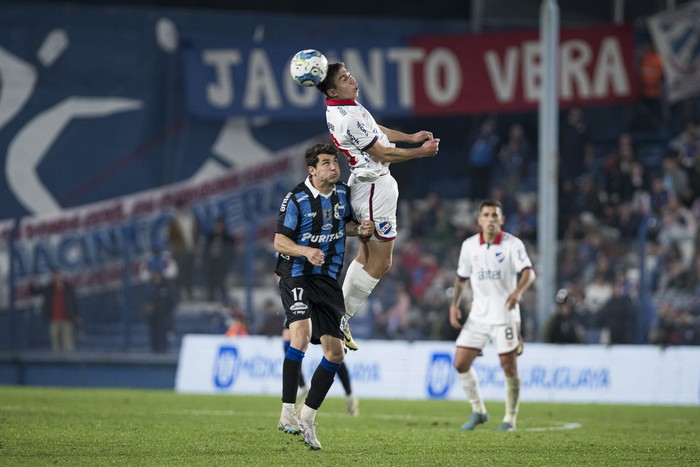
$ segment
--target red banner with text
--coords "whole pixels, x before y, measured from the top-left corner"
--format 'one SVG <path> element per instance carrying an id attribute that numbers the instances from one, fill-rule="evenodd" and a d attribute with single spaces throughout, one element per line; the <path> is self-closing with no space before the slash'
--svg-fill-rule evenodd
<path id="1" fill-rule="evenodd" d="M 413 36 L 410 46 L 423 49 L 429 59 L 414 68 L 415 90 L 415 114 L 425 116 L 489 112 L 526 111 L 537 109 L 541 83 L 541 50 L 538 30 L 449 36 L 442 35 Z M 573 104 L 600 105 L 633 102 L 637 96 L 637 75 L 635 67 L 633 26 L 627 25 L 564 29 L 560 30 L 559 68 L 560 72 L 559 87 L 560 105 L 565 106 Z"/>

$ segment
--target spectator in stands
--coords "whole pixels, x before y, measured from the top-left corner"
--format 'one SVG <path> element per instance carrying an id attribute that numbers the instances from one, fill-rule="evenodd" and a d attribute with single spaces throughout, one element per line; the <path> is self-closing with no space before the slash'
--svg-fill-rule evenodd
<path id="1" fill-rule="evenodd" d="M 664 76 L 663 69 L 660 57 L 650 40 L 647 39 L 640 48 L 640 60 L 639 69 L 641 88 L 641 94 L 640 109 L 638 113 L 639 117 L 636 123 L 635 128 L 639 130 L 656 131 L 660 130 L 662 118 L 662 100 L 664 93 Z"/>
<path id="2" fill-rule="evenodd" d="M 233 297 L 227 297 L 224 303 L 223 302 L 224 308 L 223 322 L 225 335 L 229 337 L 240 336 L 247 336 L 250 334 L 248 326 L 248 320 L 246 312 L 237 299 Z"/>
<path id="3" fill-rule="evenodd" d="M 680 166 L 677 155 L 670 155 L 664 158 L 662 165 L 663 174 L 662 175 L 664 189 L 669 196 L 675 196 L 684 204 L 689 205 L 693 193 L 689 184 L 688 175 L 686 171 Z"/>
<path id="4" fill-rule="evenodd" d="M 588 128 L 584 120 L 582 107 L 577 106 L 572 106 L 567 113 L 566 119 L 560 127 L 559 154 L 559 174 L 561 182 L 574 180 L 589 172 L 593 161 L 593 149 Z"/>
<path id="5" fill-rule="evenodd" d="M 665 187 L 664 184 L 663 178 L 657 175 L 651 179 L 649 192 L 645 195 L 648 199 L 648 208 L 646 212 L 653 218 L 656 225 L 660 227 L 663 212 L 668 202 L 669 197 L 669 193 Z"/>
<path id="6" fill-rule="evenodd" d="M 683 261 L 684 267 L 689 268 L 695 255 L 695 247 L 697 236 L 697 222 L 689 209 L 682 205 L 679 199 L 675 196 L 670 196 L 668 200 L 666 208 L 661 217 L 661 227 L 658 238 L 662 245 L 667 250 L 673 246 L 677 247 Z"/>
<path id="7" fill-rule="evenodd" d="M 598 324 L 601 329 L 601 344 L 631 344 L 635 342 L 636 328 L 636 309 L 629 295 L 625 291 L 625 285 L 620 281 L 616 281 L 612 288 L 612 294 L 608 300 L 603 304 L 597 314 Z"/>
<path id="8" fill-rule="evenodd" d="M 586 212 L 592 214 L 595 219 L 600 218 L 603 213 L 605 203 L 603 201 L 600 193 L 592 174 L 587 174 L 577 179 L 578 191 L 577 189 L 578 195 L 574 208 L 580 213 Z"/>
<path id="9" fill-rule="evenodd" d="M 405 282 L 396 282 L 396 288 L 395 299 L 394 303 L 381 314 L 376 317 L 378 327 L 377 332 L 380 338 L 397 339 L 405 338 L 406 332 L 409 326 L 409 319 L 412 303 L 411 297 L 406 288 Z"/>
<path id="10" fill-rule="evenodd" d="M 150 272 L 150 278 L 149 287 L 144 306 L 144 310 L 150 330 L 150 343 L 152 352 L 157 353 L 165 353 L 168 349 L 168 335 L 173 331 L 173 317 L 176 301 L 172 287 L 165 278 L 163 274 L 163 269 L 152 268 Z"/>
<path id="11" fill-rule="evenodd" d="M 685 168 L 688 175 L 689 186 L 692 192 L 692 201 L 688 203 L 692 210 L 695 212 L 696 218 L 700 219 L 700 149 L 695 154 L 691 166 Z"/>
<path id="12" fill-rule="evenodd" d="M 681 345 L 683 341 L 683 333 L 684 335 L 683 323 L 680 317 L 680 311 L 674 303 L 666 300 L 657 302 L 657 320 L 650 332 L 649 339 L 650 343 L 662 346 Z"/>
<path id="13" fill-rule="evenodd" d="M 646 250 L 645 257 L 646 260 L 643 266 L 648 273 L 649 279 L 648 279 L 650 291 L 655 292 L 658 288 L 662 274 L 668 260 L 668 254 L 656 239 L 650 239 L 646 242 L 645 249 Z"/>
<path id="14" fill-rule="evenodd" d="M 439 254 L 450 248 L 453 243 L 454 235 L 454 226 L 451 220 L 451 214 L 448 207 L 442 203 L 435 213 L 435 224 L 428 240 L 429 247 Z"/>
<path id="15" fill-rule="evenodd" d="M 617 206 L 615 217 L 612 220 L 610 225 L 616 228 L 620 235 L 621 240 L 623 241 L 637 238 L 642 219 L 640 217 L 632 208 L 631 204 L 628 202 L 624 202 Z"/>
<path id="16" fill-rule="evenodd" d="M 687 309 L 682 309 L 679 316 L 680 326 L 682 330 L 681 341 L 681 345 L 700 345 L 700 320 L 697 315 L 695 316 Z"/>
<path id="17" fill-rule="evenodd" d="M 275 301 L 268 299 L 263 304 L 260 315 L 255 319 L 255 334 L 270 336 L 276 336 L 281 335 L 284 329 L 284 313 L 282 309 L 277 306 Z"/>
<path id="18" fill-rule="evenodd" d="M 695 301 L 697 308 L 697 313 L 700 317 L 700 255 L 696 255 L 694 259 L 693 264 L 689 271 L 686 283 L 686 287 L 685 291 L 695 296 Z"/>
<path id="19" fill-rule="evenodd" d="M 580 272 L 574 242 L 564 240 L 566 241 L 560 249 L 558 256 L 558 277 L 561 282 L 566 283 L 574 281 L 578 277 Z"/>
<path id="20" fill-rule="evenodd" d="M 665 267 L 660 276 L 658 285 L 657 292 L 669 292 L 679 294 L 687 289 L 690 281 L 690 273 L 686 268 L 679 254 L 675 254 L 670 256 L 666 262 Z"/>
<path id="21" fill-rule="evenodd" d="M 639 194 L 639 193 L 648 191 L 650 187 L 649 177 L 645 169 L 644 165 L 637 161 L 631 163 L 630 176 L 630 180 L 632 188 L 632 202 Z"/>
<path id="22" fill-rule="evenodd" d="M 604 156 L 603 165 L 603 186 L 605 197 L 608 203 L 616 206 L 623 202 L 630 201 L 634 190 L 633 189 L 631 177 L 631 164 L 622 161 L 620 155 L 615 152 L 609 152 Z"/>
<path id="23" fill-rule="evenodd" d="M 497 119 L 495 115 L 488 115 L 481 124 L 476 139 L 470 144 L 468 159 L 470 183 L 471 188 L 470 197 L 475 200 L 486 198 L 489 194 L 489 187 L 491 182 L 493 170 L 497 160 L 499 147 L 498 124 Z"/>
<path id="24" fill-rule="evenodd" d="M 589 330 L 597 331 L 600 330 L 600 321 L 597 317 L 600 309 L 609 299 L 612 295 L 612 286 L 603 273 L 599 272 L 593 276 L 591 282 L 586 285 L 584 289 L 584 304 L 589 313 L 589 320 L 586 325 Z"/>
<path id="25" fill-rule="evenodd" d="M 424 242 L 434 234 L 439 222 L 440 217 L 445 213 L 445 209 L 443 201 L 438 193 L 434 192 L 429 192 L 425 197 L 424 202 L 417 206 L 415 206 L 410 210 L 411 220 L 410 232 L 413 239 L 420 242 Z"/>
<path id="26" fill-rule="evenodd" d="M 409 293 L 412 299 L 417 300 L 423 300 L 426 291 L 430 286 L 433 280 L 437 275 L 439 271 L 439 265 L 435 256 L 428 253 L 423 253 L 415 267 L 411 271 L 411 279 Z"/>
<path id="27" fill-rule="evenodd" d="M 32 278 L 29 283 L 29 292 L 33 295 L 40 295 L 42 299 L 42 315 L 49 324 L 49 333 L 52 352 L 62 354 L 72 353 L 76 350 L 75 336 L 76 328 L 81 326 L 82 320 L 79 310 L 77 297 L 74 289 L 61 270 L 55 268 L 52 272 L 51 281 L 44 285 L 37 285 Z"/>
<path id="28" fill-rule="evenodd" d="M 249 332 L 246 318 L 244 313 L 240 311 L 234 310 L 228 323 L 228 327 L 225 333 L 226 337 L 243 336 L 248 336 Z"/>
<path id="29" fill-rule="evenodd" d="M 602 250 L 603 242 L 601 234 L 598 227 L 598 224 L 586 219 L 586 216 L 581 216 L 584 233 L 584 237 L 576 244 L 579 269 L 579 274 L 586 282 L 590 282 L 594 274 L 596 268 L 596 264 Z M 606 279 L 602 278 L 603 282 Z"/>
<path id="30" fill-rule="evenodd" d="M 162 240 L 155 239 L 152 244 L 151 250 L 140 263 L 138 267 L 138 272 L 140 280 L 144 282 L 151 282 L 153 273 L 159 273 L 163 279 L 170 283 L 173 283 L 179 272 L 177 264 L 168 250 L 164 248 Z"/>
<path id="31" fill-rule="evenodd" d="M 490 198 L 501 203 L 503 207 L 503 213 L 507 220 L 518 213 L 520 208 L 520 204 L 524 202 L 527 205 L 530 200 L 528 198 L 524 193 L 520 193 L 520 197 L 516 197 L 519 192 L 508 192 L 502 184 L 497 182 L 492 185 L 490 191 Z"/>
<path id="32" fill-rule="evenodd" d="M 630 173 L 632 165 L 637 161 L 635 144 L 631 134 L 628 132 L 621 132 L 618 138 L 617 153 L 619 160 L 620 171 L 624 173 Z"/>
<path id="33" fill-rule="evenodd" d="M 680 161 L 683 167 L 689 168 L 696 164 L 696 156 L 700 151 L 700 125 L 698 125 L 694 118 L 688 118 L 683 125 L 683 130 L 671 141 L 669 145 L 672 150 L 679 155 Z"/>
<path id="34" fill-rule="evenodd" d="M 204 267 L 207 279 L 208 291 L 208 300 L 212 301 L 221 299 L 227 295 L 226 284 L 227 275 L 233 261 L 235 248 L 235 238 L 227 229 L 225 221 L 222 217 L 218 217 L 214 222 L 211 232 L 207 235 L 205 243 L 203 256 Z"/>
<path id="35" fill-rule="evenodd" d="M 520 197 L 517 202 L 518 210 L 514 215 L 505 217 L 506 223 L 504 229 L 509 232 L 518 237 L 525 242 L 530 243 L 536 242 L 537 236 L 537 225 L 538 221 L 537 214 L 537 203 L 535 198 L 531 199 L 524 197 Z"/>
<path id="36" fill-rule="evenodd" d="M 179 273 L 176 280 L 177 292 L 180 299 L 193 299 L 193 283 L 196 252 L 199 228 L 196 220 L 184 198 L 180 198 L 175 205 L 176 211 L 174 215 L 171 219 L 168 226 L 168 241 L 174 257 L 179 269 Z"/>
<path id="37" fill-rule="evenodd" d="M 555 312 L 548 321 L 545 330 L 544 336 L 545 342 L 557 344 L 579 344 L 585 342 L 585 330 L 578 316 L 574 313 L 573 298 L 566 289 L 562 289 L 557 292 L 555 299 L 556 303 Z"/>
<path id="38" fill-rule="evenodd" d="M 508 138 L 505 143 L 501 148 L 499 154 L 495 177 L 497 183 L 503 186 L 506 194 L 512 196 L 521 191 L 532 191 L 536 189 L 536 177 L 531 172 L 531 166 L 532 152 L 530 143 L 525 137 L 524 127 L 518 123 L 514 123 L 509 129 L 508 134 Z M 504 212 L 508 215 L 508 210 L 504 208 Z"/>
<path id="39" fill-rule="evenodd" d="M 559 209 L 558 215 L 557 238 L 562 238 L 568 235 L 568 229 L 578 223 L 578 216 L 581 210 L 575 208 L 575 204 L 578 200 L 578 193 L 573 179 L 560 180 L 558 191 L 558 200 L 559 206 L 567 206 L 567 209 Z"/>

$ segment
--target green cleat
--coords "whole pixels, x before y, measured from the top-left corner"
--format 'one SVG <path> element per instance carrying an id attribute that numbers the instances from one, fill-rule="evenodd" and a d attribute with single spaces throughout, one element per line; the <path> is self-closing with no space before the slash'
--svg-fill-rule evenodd
<path id="1" fill-rule="evenodd" d="M 466 431 L 471 431 L 475 429 L 478 424 L 486 423 L 489 419 L 488 413 L 479 413 L 475 412 L 471 415 L 470 419 L 461 426 L 460 429 Z"/>
<path id="2" fill-rule="evenodd" d="M 496 431 L 501 432 L 514 432 L 515 430 L 515 426 L 507 422 L 502 422 Z"/>

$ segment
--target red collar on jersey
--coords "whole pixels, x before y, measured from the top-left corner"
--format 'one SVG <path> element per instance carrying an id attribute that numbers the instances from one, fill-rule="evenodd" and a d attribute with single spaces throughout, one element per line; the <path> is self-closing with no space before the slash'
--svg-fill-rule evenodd
<path id="1" fill-rule="evenodd" d="M 357 105 L 355 101 L 351 99 L 345 100 L 339 100 L 326 98 L 326 104 L 329 106 L 353 105 Z"/>
<path id="2" fill-rule="evenodd" d="M 492 244 L 500 244 L 503 237 L 504 233 L 502 230 L 496 237 L 493 242 Z M 485 243 L 482 232 L 480 232 L 479 235 L 479 244 L 481 245 Z"/>

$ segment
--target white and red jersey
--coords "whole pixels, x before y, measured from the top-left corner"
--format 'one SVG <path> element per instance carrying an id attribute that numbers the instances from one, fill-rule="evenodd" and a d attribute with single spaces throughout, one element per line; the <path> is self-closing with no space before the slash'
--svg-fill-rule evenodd
<path id="1" fill-rule="evenodd" d="M 508 233 L 502 231 L 491 245 L 485 242 L 481 233 L 471 236 L 463 242 L 460 253 L 457 274 L 461 278 L 470 280 L 473 296 L 469 319 L 483 323 L 492 324 L 507 324 L 513 321 L 520 322 L 520 310 L 517 304 L 513 310 L 507 310 L 506 299 L 517 288 L 518 274 L 525 269 L 533 267 L 522 240 Z"/>
<path id="2" fill-rule="evenodd" d="M 339 100 L 327 99 L 326 119 L 328 128 L 334 143 L 347 157 L 351 172 L 362 182 L 372 182 L 382 175 L 388 173 L 389 164 L 376 161 L 365 151 L 378 141 L 384 146 L 391 147 L 395 146 L 382 131 L 370 113 L 360 104 L 354 100 Z"/>

